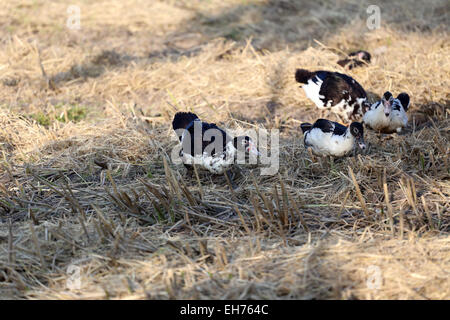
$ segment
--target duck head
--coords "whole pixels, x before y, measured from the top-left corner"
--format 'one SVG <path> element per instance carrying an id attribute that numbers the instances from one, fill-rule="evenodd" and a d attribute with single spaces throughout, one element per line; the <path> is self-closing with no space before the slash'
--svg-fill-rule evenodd
<path id="1" fill-rule="evenodd" d="M 392 94 L 388 91 L 386 92 L 385 92 L 382 98 L 382 103 L 384 107 L 384 113 L 386 117 L 390 117 L 389 116 L 392 110 L 392 105 L 394 101 L 394 98 Z"/>
<path id="2" fill-rule="evenodd" d="M 366 113 L 369 109 L 370 110 L 371 105 L 369 101 L 365 100 L 362 104 L 361 106 L 362 114 Z"/>
<path id="3" fill-rule="evenodd" d="M 234 146 L 237 150 L 241 150 L 244 149 L 246 153 L 251 153 L 257 156 L 261 155 L 261 154 L 258 150 L 255 144 L 249 136 L 238 136 L 233 139 L 233 142 Z"/>
<path id="4" fill-rule="evenodd" d="M 359 147 L 363 150 L 366 148 L 365 141 L 364 143 L 364 138 L 363 125 L 359 122 L 352 122 L 349 128 L 351 134 L 355 139 L 357 142 Z"/>
<path id="5" fill-rule="evenodd" d="M 371 59 L 371 54 L 366 51 L 361 50 L 356 52 L 355 51 L 355 55 L 359 58 L 357 59 L 363 60 L 369 63 L 370 63 Z"/>

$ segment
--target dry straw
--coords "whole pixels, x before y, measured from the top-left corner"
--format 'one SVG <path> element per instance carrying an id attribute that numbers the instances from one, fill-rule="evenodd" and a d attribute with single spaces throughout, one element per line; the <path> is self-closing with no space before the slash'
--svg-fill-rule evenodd
<path id="1" fill-rule="evenodd" d="M 80 4 L 83 17 L 80 31 L 69 30 L 59 24 L 68 4 L 59 1 L 50 7 L 43 1 L 8 1 L 0 10 L 8 27 L 0 30 L 0 170 L 0 298 L 108 299 L 449 299 L 450 240 L 449 123 L 449 76 L 448 4 L 444 1 L 383 3 L 381 29 L 369 31 L 365 25 L 367 1 L 323 2 L 271 1 L 159 1 L 143 6 L 140 0 L 108 2 L 108 6 L 88 2 Z M 388 90 L 396 94 L 407 91 L 412 99 L 409 125 L 403 134 L 385 138 L 366 131 L 367 153 L 333 162 L 311 158 L 303 145 L 299 122 L 316 120 L 317 112 L 295 82 L 293 74 L 297 67 L 334 70 L 351 74 L 366 88 L 372 101 Z M 178 143 L 169 123 L 177 110 L 192 110 L 203 118 L 229 129 L 280 129 L 280 172 L 273 176 L 261 176 L 258 166 L 240 166 L 233 181 L 239 188 L 231 189 L 226 177 L 206 174 L 196 168 L 192 178 L 186 176 L 184 167 L 170 162 L 171 149 Z M 342 53 L 363 48 L 374 54 L 368 67 L 346 71 L 336 64 Z M 80 267 L 81 290 L 68 286 L 70 266 Z M 373 266 L 381 270 L 381 286 L 375 290 L 366 284 Z"/>

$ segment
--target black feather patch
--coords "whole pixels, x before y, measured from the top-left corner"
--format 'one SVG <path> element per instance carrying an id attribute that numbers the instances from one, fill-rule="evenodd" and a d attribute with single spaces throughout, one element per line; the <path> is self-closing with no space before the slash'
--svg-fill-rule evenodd
<path id="1" fill-rule="evenodd" d="M 314 123 L 313 128 L 319 128 L 321 131 L 326 132 L 331 132 L 335 135 L 344 135 L 348 128 L 340 124 L 339 123 L 324 119 L 319 119 Z"/>
<path id="2" fill-rule="evenodd" d="M 334 126 L 332 121 L 324 119 L 319 119 L 314 123 L 313 128 L 318 128 L 322 130 L 320 131 L 327 132 L 333 132 L 334 130 Z"/>
<path id="3" fill-rule="evenodd" d="M 316 77 L 322 81 L 323 81 L 329 76 L 333 74 L 333 73 L 328 71 L 324 71 L 320 70 L 321 71 L 316 71 L 315 73 Z M 316 83 L 318 82 L 313 80 L 316 80 L 314 79 L 312 80 Z"/>
<path id="4" fill-rule="evenodd" d="M 312 129 L 313 125 L 310 123 L 303 123 L 299 126 L 301 127 L 303 133 L 304 133 Z"/>
<path id="5" fill-rule="evenodd" d="M 335 135 L 344 135 L 347 131 L 347 127 L 339 123 L 336 122 L 334 123 L 335 125 L 333 133 Z"/>
<path id="6" fill-rule="evenodd" d="M 385 101 L 389 101 L 392 96 L 392 93 L 388 91 L 387 91 L 383 94 L 383 98 Z"/>
<path id="7" fill-rule="evenodd" d="M 295 78 L 297 82 L 306 84 L 315 74 L 316 73 L 303 69 L 297 69 L 295 74 Z"/>
<path id="8" fill-rule="evenodd" d="M 400 93 L 397 97 L 397 98 L 401 103 L 405 111 L 405 113 L 408 109 L 410 101 L 409 95 L 406 93 Z"/>
<path id="9" fill-rule="evenodd" d="M 193 121 L 199 118 L 194 113 L 188 112 L 177 112 L 174 117 L 172 124 L 173 129 L 175 130 L 180 129 L 184 129 Z"/>
<path id="10" fill-rule="evenodd" d="M 213 123 L 210 123 L 198 121 L 194 121 L 186 129 L 189 134 L 190 139 L 185 137 L 182 142 L 183 153 L 189 154 L 193 156 L 196 155 L 203 155 L 207 147 L 210 146 L 208 150 L 207 149 L 209 155 L 219 154 L 224 152 L 226 148 L 226 144 L 232 139 L 226 132 Z M 200 131 L 196 134 L 195 130 L 199 130 Z M 218 139 L 216 142 L 216 138 Z"/>

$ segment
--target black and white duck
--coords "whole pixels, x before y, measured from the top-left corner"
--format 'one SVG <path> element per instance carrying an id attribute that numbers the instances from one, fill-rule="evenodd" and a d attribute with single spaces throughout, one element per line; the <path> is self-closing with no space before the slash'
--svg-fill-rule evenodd
<path id="1" fill-rule="evenodd" d="M 311 151 L 317 156 L 323 156 L 342 157 L 350 153 L 354 148 L 356 143 L 362 149 L 366 148 L 364 141 L 364 132 L 362 124 L 358 122 L 353 122 L 347 127 L 339 123 L 324 119 L 318 119 L 314 124 L 306 123 L 300 124 L 304 135 L 304 143 L 306 148 L 311 148 Z"/>
<path id="2" fill-rule="evenodd" d="M 338 72 L 322 71 L 317 71 L 311 72 L 304 69 L 297 69 L 295 75 L 296 82 L 303 83 L 302 87 L 306 95 L 321 111 L 330 110 L 337 114 L 345 124 L 351 121 L 359 121 L 362 117 L 366 109 L 370 107 L 365 90 L 356 80 L 349 76 Z"/>
<path id="3" fill-rule="evenodd" d="M 180 152 L 181 159 L 188 171 L 192 172 L 194 164 L 214 174 L 221 174 L 225 173 L 231 180 L 231 176 L 229 170 L 237 158 L 238 152 L 243 152 L 247 155 L 251 153 L 257 156 L 261 155 L 250 137 L 244 136 L 232 137 L 214 123 L 209 123 L 201 121 L 194 113 L 188 112 L 179 112 L 175 114 L 172 125 L 179 138 L 182 148 Z"/>
<path id="4" fill-rule="evenodd" d="M 357 51 L 349 53 L 347 58 L 338 61 L 337 63 L 342 66 L 342 67 L 347 68 L 350 70 L 356 67 L 364 66 L 371 62 L 371 54 L 368 52 L 363 50 L 359 50 Z"/>
<path id="5" fill-rule="evenodd" d="M 408 121 L 408 117 L 406 113 L 409 107 L 410 101 L 409 95 L 406 93 L 400 93 L 395 99 L 390 91 L 386 91 L 381 100 L 374 103 L 367 112 L 363 115 L 363 123 L 370 128 L 380 133 L 386 133 L 390 134 L 395 132 L 400 133 L 402 128 L 406 127 Z"/>

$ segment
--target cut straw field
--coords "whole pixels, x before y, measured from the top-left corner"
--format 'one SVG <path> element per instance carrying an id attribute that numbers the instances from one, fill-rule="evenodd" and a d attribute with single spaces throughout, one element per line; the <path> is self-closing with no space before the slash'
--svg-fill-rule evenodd
<path id="1" fill-rule="evenodd" d="M 257 0 L 78 1 L 81 23 L 78 31 L 67 27 L 69 1 L 10 0 L 0 6 L 0 299 L 450 299 L 450 184 L 449 153 L 450 126 L 449 95 L 450 73 L 449 2 L 444 0 L 420 1 L 313 1 Z M 382 137 L 366 129 L 367 152 L 332 163 L 325 160 L 313 160 L 304 147 L 299 123 L 317 119 L 319 113 L 293 79 L 296 67 L 344 72 L 358 80 L 374 102 L 386 91 L 410 93 L 409 125 L 402 134 Z M 170 154 L 178 142 L 170 124 L 176 111 L 192 111 L 204 119 L 230 129 L 280 129 L 279 172 L 272 176 L 260 175 L 260 166 L 242 165 L 236 173 L 237 190 L 230 190 L 224 176 L 199 175 L 190 179 L 183 166 L 172 163 Z M 370 51 L 373 60 L 367 67 L 345 70 L 335 62 L 356 48 Z M 366 8 L 373 3 L 381 8 L 380 28 L 368 30 Z"/>

